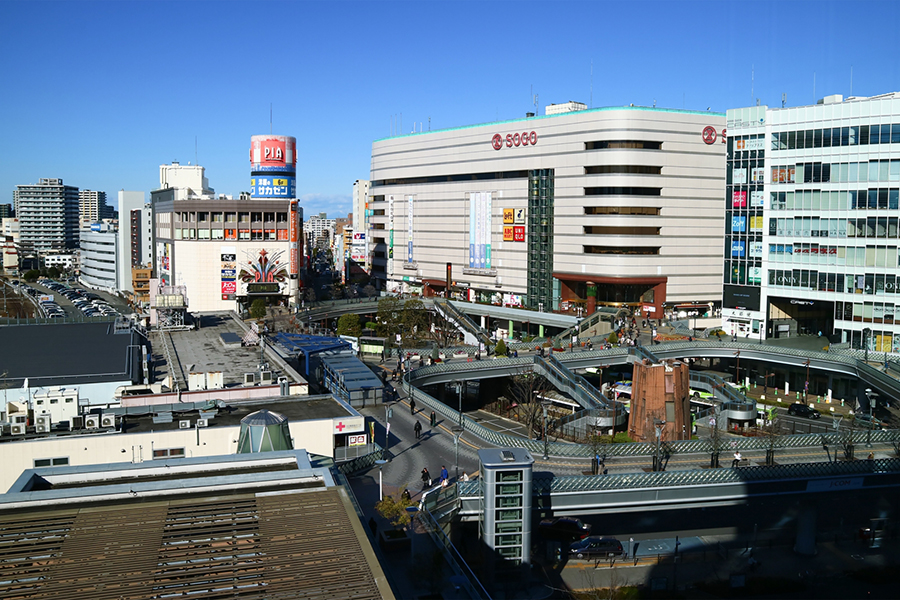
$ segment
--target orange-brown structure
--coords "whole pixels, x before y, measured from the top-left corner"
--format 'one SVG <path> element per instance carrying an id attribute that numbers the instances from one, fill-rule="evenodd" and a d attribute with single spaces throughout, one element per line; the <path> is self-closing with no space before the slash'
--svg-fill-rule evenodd
<path id="1" fill-rule="evenodd" d="M 633 375 L 631 407 L 628 427 L 629 435 L 634 441 L 649 442 L 656 442 L 656 426 L 665 423 L 660 436 L 660 441 L 666 441 L 690 439 L 691 429 L 690 406 L 690 388 L 689 365 L 678 361 L 669 361 L 653 365 L 646 361 L 634 364 Z"/>

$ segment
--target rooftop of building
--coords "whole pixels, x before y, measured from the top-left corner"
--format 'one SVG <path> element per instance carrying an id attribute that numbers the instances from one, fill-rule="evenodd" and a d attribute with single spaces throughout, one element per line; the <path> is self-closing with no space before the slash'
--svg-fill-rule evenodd
<path id="1" fill-rule="evenodd" d="M 22 388 L 27 378 L 30 387 L 70 385 L 127 380 L 134 380 L 140 367 L 141 345 L 145 341 L 142 334 L 131 327 L 130 323 L 120 320 L 105 322 L 17 324 L 0 326 L 0 373 L 7 388 Z"/>
<path id="2" fill-rule="evenodd" d="M 25 471 L 8 494 L 0 496 L 0 522 L 7 550 L 0 559 L 0 598 L 106 598 L 171 596 L 212 597 L 352 597 L 362 599 L 393 598 L 347 492 L 335 484 L 328 469 L 313 466 L 305 450 L 76 467 L 58 467 Z"/>
<path id="3" fill-rule="evenodd" d="M 614 111 L 643 111 L 661 113 L 670 113 L 688 115 L 699 115 L 715 117 L 726 117 L 724 112 L 701 111 L 693 110 L 642 106 L 632 105 L 592 108 L 588 108 L 583 110 L 563 112 L 557 114 L 526 116 L 520 118 L 498 121 L 475 124 L 396 135 L 374 140 L 374 143 L 404 138 L 484 127 L 495 127 L 510 124 L 537 121 L 547 119 L 559 119 L 570 118 L 577 115 L 591 114 Z"/>

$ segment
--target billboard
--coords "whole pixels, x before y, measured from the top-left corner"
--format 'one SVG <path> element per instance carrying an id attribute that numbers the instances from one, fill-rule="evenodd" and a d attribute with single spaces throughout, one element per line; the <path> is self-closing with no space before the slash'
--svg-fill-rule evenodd
<path id="1" fill-rule="evenodd" d="M 739 208 L 743 208 L 747 206 L 747 191 L 734 191 L 732 201 L 732 207 Z"/>
<path id="2" fill-rule="evenodd" d="M 491 269 L 491 228 L 492 192 L 474 192 L 469 195 L 469 268 Z"/>
<path id="3" fill-rule="evenodd" d="M 762 257 L 763 253 L 763 246 L 762 242 L 750 242 L 749 249 L 749 257 Z"/>
<path id="4" fill-rule="evenodd" d="M 745 241 L 733 241 L 731 247 L 731 257 L 736 258 L 745 256 Z"/>
<path id="5" fill-rule="evenodd" d="M 408 232 L 408 255 L 407 262 L 411 263 L 414 261 L 413 250 L 413 243 L 414 231 L 413 227 L 414 217 L 414 196 L 407 196 L 408 209 L 407 210 Z"/>
<path id="6" fill-rule="evenodd" d="M 257 176 L 251 178 L 251 197 L 258 198 L 294 198 L 296 195 L 296 181 L 294 176 L 280 175 L 272 176 Z"/>
<path id="7" fill-rule="evenodd" d="M 764 191 L 750 191 L 750 207 L 764 207 Z"/>
<path id="8" fill-rule="evenodd" d="M 296 139 L 292 136 L 268 135 L 256 135 L 251 137 L 250 159 L 252 172 L 268 172 L 272 171 L 286 173 L 294 173 L 296 168 Z"/>
<path id="9" fill-rule="evenodd" d="M 742 216 L 734 215 L 731 220 L 731 232 L 739 232 L 741 233 L 746 231 L 746 216 Z"/>

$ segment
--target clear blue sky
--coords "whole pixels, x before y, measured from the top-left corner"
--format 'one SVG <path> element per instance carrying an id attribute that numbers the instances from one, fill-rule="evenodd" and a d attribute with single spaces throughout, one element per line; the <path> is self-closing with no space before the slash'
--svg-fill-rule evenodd
<path id="1" fill-rule="evenodd" d="M 0 203 L 10 202 L 16 185 L 59 176 L 69 185 L 106 191 L 112 203 L 119 189 L 149 191 L 158 187 L 158 165 L 199 160 L 216 192 L 234 194 L 249 189 L 249 136 L 269 132 L 269 106 L 274 106 L 274 132 L 298 139 L 298 191 L 308 215 L 325 210 L 333 217 L 348 213 L 353 180 L 368 178 L 372 141 L 391 135 L 392 120 L 402 118 L 403 132 L 411 132 L 416 122 L 437 129 L 516 118 L 531 109 L 532 86 L 541 106 L 574 100 L 597 106 L 633 104 L 720 111 L 760 102 L 779 107 L 784 92 L 789 106 L 808 104 L 831 93 L 849 94 L 853 66 L 853 95 L 871 95 L 900 90 L 900 53 L 896 45 L 899 2 L 404 2 L 0 2 Z"/>

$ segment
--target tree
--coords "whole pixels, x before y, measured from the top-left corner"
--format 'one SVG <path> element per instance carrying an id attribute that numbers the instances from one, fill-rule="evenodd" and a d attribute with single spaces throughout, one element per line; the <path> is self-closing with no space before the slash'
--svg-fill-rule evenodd
<path id="1" fill-rule="evenodd" d="M 22 278 L 27 282 L 32 283 L 36 281 L 40 277 L 40 273 L 37 269 L 32 269 L 25 272 Z"/>
<path id="2" fill-rule="evenodd" d="M 371 298 L 375 296 L 377 292 L 375 288 L 371 284 L 364 286 L 363 291 L 364 295 L 368 298 Z"/>
<path id="3" fill-rule="evenodd" d="M 404 334 L 404 338 L 408 337 L 414 340 L 417 340 L 425 336 L 428 328 L 428 312 L 425 307 L 423 302 L 417 298 L 407 300 L 404 304 L 401 317 L 402 327 Z"/>
<path id="4" fill-rule="evenodd" d="M 376 315 L 377 319 L 381 326 L 382 330 L 381 334 L 388 339 L 388 348 L 394 341 L 395 335 L 399 330 L 402 323 L 402 303 L 396 296 L 387 296 L 378 300 L 378 307 Z"/>
<path id="5" fill-rule="evenodd" d="M 250 314 L 251 318 L 258 319 L 264 318 L 266 315 L 266 300 L 263 298 L 256 298 L 252 303 L 250 309 Z"/>
<path id="6" fill-rule="evenodd" d="M 543 408 L 539 396 L 553 389 L 552 384 L 544 377 L 535 373 L 528 367 L 513 375 L 509 378 L 508 395 L 518 406 L 518 413 L 528 428 L 529 432 L 529 439 L 533 439 L 535 433 L 540 434 L 542 430 Z"/>
<path id="7" fill-rule="evenodd" d="M 375 504 L 376 511 L 396 527 L 406 527 L 411 521 L 411 517 L 406 508 L 414 504 L 412 501 L 402 497 L 398 501 L 389 495 L 385 495 L 383 499 Z"/>
<path id="8" fill-rule="evenodd" d="M 55 266 L 51 266 L 47 271 L 48 278 L 49 277 L 53 279 L 57 279 L 59 278 L 61 273 L 59 269 Z"/>
<path id="9" fill-rule="evenodd" d="M 507 348 L 505 343 L 503 339 L 499 340 L 494 349 L 494 354 L 498 356 L 503 356 L 507 354 Z"/>
<path id="10" fill-rule="evenodd" d="M 607 342 L 612 345 L 614 345 L 618 343 L 618 336 L 616 332 L 612 331 L 608 334 L 607 338 Z"/>
<path id="11" fill-rule="evenodd" d="M 304 296 L 305 300 L 311 302 L 315 302 L 317 298 L 315 289 L 311 286 L 304 288 Z"/>
<path id="12" fill-rule="evenodd" d="M 358 337 L 361 333 L 361 326 L 359 317 L 360 316 L 352 313 L 343 315 L 339 318 L 337 326 L 337 334 Z"/>

